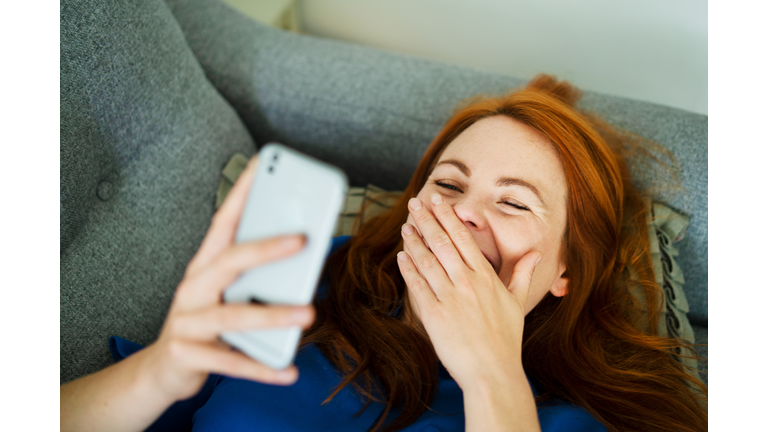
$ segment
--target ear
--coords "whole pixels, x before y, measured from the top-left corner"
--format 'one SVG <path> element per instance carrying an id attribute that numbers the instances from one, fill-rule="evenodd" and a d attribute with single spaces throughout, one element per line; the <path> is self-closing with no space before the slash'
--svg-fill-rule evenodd
<path id="1" fill-rule="evenodd" d="M 569 291 L 570 280 L 568 274 L 565 264 L 561 262 L 558 267 L 558 271 L 560 275 L 553 283 L 549 291 L 553 296 L 558 297 L 562 297 L 568 293 Z"/>

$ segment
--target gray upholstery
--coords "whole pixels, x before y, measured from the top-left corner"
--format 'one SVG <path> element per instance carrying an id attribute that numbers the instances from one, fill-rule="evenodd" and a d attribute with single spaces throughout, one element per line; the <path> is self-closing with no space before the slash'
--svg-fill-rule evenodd
<path id="1" fill-rule="evenodd" d="M 353 185 L 372 183 L 391 190 L 404 188 L 422 153 L 460 100 L 482 92 L 502 93 L 526 81 L 519 79 L 343 43 L 283 32 L 255 23 L 215 0 L 148 0 L 130 2 L 65 1 L 61 11 L 61 383 L 94 371 L 111 363 L 106 339 L 115 334 L 146 345 L 156 337 L 177 283 L 200 242 L 210 220 L 221 169 L 233 153 L 253 154 L 256 145 L 276 140 L 342 167 Z M 678 258 L 687 279 L 685 287 L 692 309 L 690 316 L 699 336 L 706 338 L 707 310 L 707 168 L 707 117 L 627 99 L 588 94 L 582 106 L 595 110 L 616 124 L 642 134 L 672 149 L 683 164 L 683 185 L 690 189 L 688 201 L 668 194 L 658 198 L 691 215 L 690 235 L 678 245 L 683 257 Z M 653 182 L 653 172 L 638 182 Z"/>
<path id="2" fill-rule="evenodd" d="M 279 141 L 338 165 L 346 171 L 352 184 L 363 186 L 371 182 L 386 189 L 403 189 L 427 146 L 445 123 L 459 101 L 480 93 L 503 93 L 526 82 L 519 79 L 340 42 L 277 31 L 252 21 L 221 3 L 207 0 L 168 0 L 190 45 L 210 80 L 232 104 L 258 142 Z M 582 108 L 596 112 L 611 123 L 660 143 L 673 152 L 682 166 L 681 184 L 688 192 L 660 191 L 655 198 L 691 216 L 688 238 L 677 245 L 681 251 L 680 264 L 686 276 L 686 293 L 691 306 L 690 321 L 700 325 L 707 324 L 707 117 L 668 107 L 587 92 L 582 102 Z M 635 172 L 642 187 L 656 185 L 652 180 L 664 174 L 658 169 L 650 172 Z"/>
<path id="3" fill-rule="evenodd" d="M 209 225 L 222 167 L 236 151 L 248 155 L 255 153 L 255 145 L 234 111 L 208 81 L 163 0 L 123 2 L 78 1 L 61 3 L 61 136 L 60 381 L 65 382 L 112 364 L 108 346 L 108 336 L 117 335 L 145 344 L 152 342 L 158 333 L 178 282 Z"/>

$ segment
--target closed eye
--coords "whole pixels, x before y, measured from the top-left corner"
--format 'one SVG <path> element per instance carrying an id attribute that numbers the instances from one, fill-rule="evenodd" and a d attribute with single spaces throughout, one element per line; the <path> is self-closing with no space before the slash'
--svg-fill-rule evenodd
<path id="1" fill-rule="evenodd" d="M 461 193 L 461 190 L 455 186 L 437 181 L 433 182 L 438 186 L 449 190 L 456 191 Z M 519 210 L 530 211 L 528 207 L 510 202 L 502 200 L 503 203 Z"/>
<path id="2" fill-rule="evenodd" d="M 461 190 L 454 186 L 449 184 L 443 183 L 439 181 L 435 181 L 435 184 L 443 188 L 444 188 L 455 191 L 462 192 Z"/>
<path id="3" fill-rule="evenodd" d="M 502 200 L 503 203 L 518 209 L 521 210 L 525 210 L 529 211 L 531 210 L 527 207 L 517 204 Z"/>

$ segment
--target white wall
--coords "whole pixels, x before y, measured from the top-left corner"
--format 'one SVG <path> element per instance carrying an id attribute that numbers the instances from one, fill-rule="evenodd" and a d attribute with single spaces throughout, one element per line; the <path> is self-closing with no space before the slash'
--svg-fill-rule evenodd
<path id="1" fill-rule="evenodd" d="M 585 89 L 663 104 L 700 113 L 707 114 L 707 2 L 702 0 L 544 0 L 524 2 L 517 0 L 298 0 L 301 24 L 305 33 L 349 41 L 522 77 L 530 77 L 539 72 L 555 74 Z"/>

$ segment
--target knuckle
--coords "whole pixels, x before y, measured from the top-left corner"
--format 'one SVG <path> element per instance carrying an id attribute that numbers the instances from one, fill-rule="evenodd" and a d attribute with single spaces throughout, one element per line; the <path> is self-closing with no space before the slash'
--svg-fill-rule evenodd
<path id="1" fill-rule="evenodd" d="M 410 274 L 414 273 L 415 274 L 417 272 L 415 267 L 411 261 L 410 258 L 409 260 L 405 262 L 401 262 L 398 260 L 400 266 L 401 266 L 403 274 L 407 275 Z"/>
<path id="2" fill-rule="evenodd" d="M 447 246 L 452 244 L 452 242 L 449 236 L 445 233 L 441 232 L 433 237 L 430 243 L 434 246 L 437 247 L 442 247 Z"/>
<path id="3" fill-rule="evenodd" d="M 234 310 L 227 310 L 230 308 L 217 308 L 212 312 L 214 321 L 217 323 L 220 328 L 229 329 L 233 328 L 237 325 L 239 320 L 238 315 Z"/>
<path id="4" fill-rule="evenodd" d="M 419 233 L 413 233 L 415 234 L 408 237 L 411 237 L 406 239 L 406 243 L 410 246 L 412 246 L 416 247 L 420 244 L 423 244 L 423 240 L 421 238 L 418 234 Z"/>
<path id="5" fill-rule="evenodd" d="M 452 214 L 454 214 L 454 212 L 453 207 L 449 206 L 442 206 L 444 207 L 438 209 L 436 213 L 438 215 L 442 217 L 448 217 Z"/>
<path id="6" fill-rule="evenodd" d="M 222 368 L 232 374 L 241 375 L 241 371 L 243 368 L 242 363 L 239 358 L 235 355 L 225 355 L 219 360 Z"/>
<path id="7" fill-rule="evenodd" d="M 249 359 L 238 359 L 234 367 L 237 371 L 238 375 L 245 377 L 250 377 L 258 381 L 264 381 L 266 382 L 273 381 L 275 373 L 271 370 Z"/>
<path id="8" fill-rule="evenodd" d="M 265 260 L 265 251 L 262 245 L 247 243 L 233 246 L 229 249 L 219 262 L 222 268 L 230 272 L 238 272 L 243 271 Z"/>
<path id="9" fill-rule="evenodd" d="M 289 311 L 275 308 L 267 307 L 262 307 L 259 313 L 260 313 L 265 325 L 272 326 L 277 326 L 289 324 L 292 322 L 292 317 Z"/>
<path id="10" fill-rule="evenodd" d="M 263 261 L 266 257 L 270 255 L 270 252 L 274 252 L 275 246 L 273 241 L 268 241 L 264 243 L 260 242 L 251 242 L 243 244 L 241 248 L 242 254 L 244 259 L 249 262 L 258 262 Z"/>
<path id="11" fill-rule="evenodd" d="M 421 223 L 425 223 L 431 220 L 432 219 L 432 215 L 428 212 L 425 211 L 415 216 L 415 220 Z"/>
<path id="12" fill-rule="evenodd" d="M 456 242 L 461 243 L 467 243 L 472 242 L 473 238 L 471 234 L 466 228 L 462 226 L 461 228 L 456 230 L 455 233 Z"/>
<path id="13" fill-rule="evenodd" d="M 455 285 L 461 287 L 470 287 L 473 285 L 472 284 L 469 278 L 466 274 L 460 273 L 452 277 L 456 278 L 455 279 Z"/>
<path id="14" fill-rule="evenodd" d="M 420 259 L 420 267 L 426 269 L 432 268 L 433 267 L 437 264 L 437 260 L 435 256 L 431 254 L 427 254 Z"/>
<path id="15" fill-rule="evenodd" d="M 418 290 L 427 289 L 428 289 L 428 285 L 424 279 L 419 277 L 420 278 L 415 279 L 412 283 L 413 288 Z"/>
<path id="16" fill-rule="evenodd" d="M 421 276 L 418 270 L 415 266 L 410 266 L 410 267 L 406 269 L 406 273 L 414 280 L 420 278 Z"/>
<path id="17" fill-rule="evenodd" d="M 497 274 L 491 269 L 486 269 L 482 271 L 481 270 L 480 274 L 483 280 L 486 284 L 490 284 L 492 283 L 499 278 Z M 515 278 L 514 271 L 513 274 L 510 280 L 514 280 Z"/>

